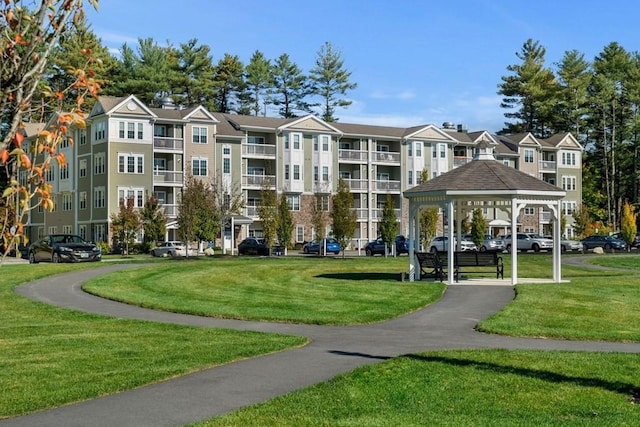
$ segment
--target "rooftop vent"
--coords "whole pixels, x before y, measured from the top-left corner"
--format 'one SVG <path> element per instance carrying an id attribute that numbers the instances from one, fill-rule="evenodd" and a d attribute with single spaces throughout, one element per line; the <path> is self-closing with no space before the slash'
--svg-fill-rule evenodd
<path id="1" fill-rule="evenodd" d="M 455 124 L 453 122 L 447 121 L 442 124 L 442 128 L 445 129 L 455 129 Z"/>
<path id="2" fill-rule="evenodd" d="M 172 98 L 168 97 L 163 97 L 160 101 L 160 107 L 163 109 L 174 109 L 176 108 L 174 102 Z"/>

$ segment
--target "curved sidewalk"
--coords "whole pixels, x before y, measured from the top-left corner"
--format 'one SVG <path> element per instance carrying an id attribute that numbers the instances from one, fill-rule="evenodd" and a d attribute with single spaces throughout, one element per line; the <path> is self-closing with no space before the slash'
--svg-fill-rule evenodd
<path id="1" fill-rule="evenodd" d="M 111 316 L 206 327 L 218 327 L 266 332 L 274 332 L 307 336 L 311 342 L 304 347 L 227 364 L 136 389 L 36 413 L 0 421 L 0 425 L 13 426 L 171 426 L 187 424 L 253 404 L 326 380 L 362 365 L 370 364 L 405 354 L 431 350 L 484 348 L 640 352 L 640 344 L 630 344 L 514 338 L 478 333 L 473 329 L 480 320 L 494 313 L 514 298 L 514 290 L 509 286 L 466 285 L 448 287 L 443 298 L 433 305 L 400 318 L 377 324 L 361 326 L 332 326 L 298 325 L 216 319 L 156 311 L 107 300 L 84 293 L 81 289 L 82 282 L 99 275 L 136 265 L 112 265 L 94 270 L 73 272 L 36 281 L 17 287 L 15 291 L 26 297 L 62 307 Z"/>

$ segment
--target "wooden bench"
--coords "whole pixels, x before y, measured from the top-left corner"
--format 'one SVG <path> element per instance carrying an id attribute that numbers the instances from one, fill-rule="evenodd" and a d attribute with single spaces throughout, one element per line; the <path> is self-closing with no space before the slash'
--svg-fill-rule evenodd
<path id="1" fill-rule="evenodd" d="M 458 251 L 454 253 L 454 271 L 455 281 L 458 282 L 460 274 L 477 273 L 486 273 L 486 270 L 468 270 L 466 267 L 487 267 L 495 268 L 496 274 L 496 278 L 503 278 L 504 268 L 502 257 L 498 255 L 498 253 L 494 251 L 479 252 L 475 251 Z M 462 267 L 465 267 L 464 271 L 460 271 Z"/>
<path id="2" fill-rule="evenodd" d="M 439 258 L 438 253 L 426 252 L 415 252 L 416 259 L 420 268 L 420 277 L 433 277 L 439 279 L 442 283 L 444 276 L 443 265 Z"/>

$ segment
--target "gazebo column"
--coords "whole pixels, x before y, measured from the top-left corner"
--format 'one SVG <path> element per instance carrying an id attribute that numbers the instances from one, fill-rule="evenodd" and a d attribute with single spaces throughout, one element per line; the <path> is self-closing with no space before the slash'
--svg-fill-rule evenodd
<path id="1" fill-rule="evenodd" d="M 559 200 L 555 203 L 549 205 L 553 215 L 554 222 L 553 239 L 554 237 L 553 258 L 553 278 L 554 282 L 559 283 L 561 282 L 561 200 Z"/>
<path id="2" fill-rule="evenodd" d="M 518 272 L 517 263 L 517 256 L 518 252 L 517 247 L 517 219 L 520 209 L 517 203 L 517 198 L 512 197 L 511 202 L 511 252 L 512 258 L 511 279 L 511 283 L 514 287 L 517 283 L 517 276 Z"/>
<path id="3" fill-rule="evenodd" d="M 409 211 L 409 236 L 408 234 L 409 242 L 409 281 L 420 280 L 420 269 L 416 268 L 415 257 L 415 250 L 416 250 L 414 242 L 416 242 L 420 232 L 419 221 L 419 214 L 420 210 L 418 207 L 412 206 L 412 202 L 410 202 Z"/>
<path id="4" fill-rule="evenodd" d="M 454 254 L 455 248 L 454 241 L 453 224 L 455 220 L 454 213 L 454 202 L 452 199 L 448 199 L 446 204 L 448 219 L 448 255 L 447 259 L 448 263 L 447 270 L 447 280 L 449 285 L 454 284 Z"/>

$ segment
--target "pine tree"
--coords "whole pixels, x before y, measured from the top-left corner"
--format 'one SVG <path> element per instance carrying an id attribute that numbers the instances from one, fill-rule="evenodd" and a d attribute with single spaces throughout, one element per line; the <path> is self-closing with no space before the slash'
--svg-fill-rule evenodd
<path id="1" fill-rule="evenodd" d="M 323 99 L 323 108 L 321 117 L 328 122 L 334 122 L 338 120 L 335 116 L 335 107 L 345 107 L 351 105 L 352 101 L 344 98 L 339 98 L 340 95 L 345 96 L 348 90 L 352 90 L 356 88 L 358 84 L 350 82 L 351 73 L 344 68 L 344 63 L 341 53 L 335 50 L 329 41 L 325 43 L 318 52 L 316 59 L 315 66 L 310 73 L 310 77 L 313 83 L 313 93 Z"/>
<path id="2" fill-rule="evenodd" d="M 287 54 L 282 54 L 275 62 L 272 67 L 273 82 L 273 86 L 269 91 L 269 99 L 274 106 L 279 107 L 279 113 L 282 118 L 290 118 L 297 117 L 298 114 L 307 114 L 312 112 L 312 108 L 318 104 L 311 104 L 305 100 L 311 93 L 311 83 L 308 77 L 303 74 L 301 70 L 296 64 L 292 62 Z"/>
<path id="3" fill-rule="evenodd" d="M 189 106 L 202 105 L 213 111 L 214 105 L 212 100 L 214 92 L 211 83 L 213 79 L 215 68 L 213 64 L 209 46 L 205 45 L 199 45 L 197 39 L 192 39 L 185 43 L 181 44 L 178 53 L 177 51 L 179 76 L 176 84 L 177 88 L 175 92 L 176 97 L 175 102 Z"/>
<path id="4" fill-rule="evenodd" d="M 244 66 L 237 55 L 233 55 L 225 53 L 224 57 L 219 61 L 215 68 L 213 84 L 214 90 L 214 94 L 215 110 L 222 113 L 227 113 L 237 111 L 240 107 L 239 96 L 243 91 L 245 86 L 244 77 Z"/>
<path id="5" fill-rule="evenodd" d="M 269 60 L 265 58 L 263 53 L 258 50 L 256 50 L 253 54 L 245 70 L 246 74 L 246 84 L 250 94 L 250 100 L 253 104 L 251 108 L 253 115 L 258 116 L 261 111 L 262 111 L 261 102 L 266 106 L 266 99 L 262 99 L 266 90 L 272 86 L 273 79 L 272 72 L 272 68 Z"/>

